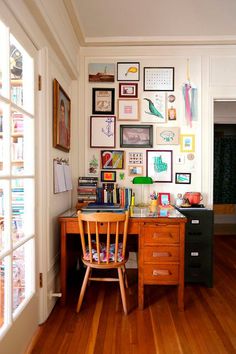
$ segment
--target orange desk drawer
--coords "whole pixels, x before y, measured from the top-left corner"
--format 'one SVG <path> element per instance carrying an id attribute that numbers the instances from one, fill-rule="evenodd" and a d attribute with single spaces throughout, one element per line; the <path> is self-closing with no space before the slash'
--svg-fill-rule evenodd
<path id="1" fill-rule="evenodd" d="M 177 246 L 172 246 L 168 245 L 168 246 L 161 245 L 159 246 L 152 246 L 150 247 L 146 246 L 143 250 L 143 257 L 144 263 L 163 262 L 174 262 L 179 261 L 179 247 Z"/>
<path id="2" fill-rule="evenodd" d="M 171 283 L 173 284 L 178 283 L 179 279 L 179 265 L 177 264 L 169 264 L 165 263 L 167 264 L 156 264 L 144 265 L 143 270 L 143 277 L 144 283 L 149 284 L 164 284 Z"/>
<path id="3" fill-rule="evenodd" d="M 144 239 L 144 245 L 148 244 L 163 243 L 179 243 L 180 238 L 179 225 L 157 225 L 153 224 L 151 225 L 147 225 L 143 226 L 141 234 Z"/>

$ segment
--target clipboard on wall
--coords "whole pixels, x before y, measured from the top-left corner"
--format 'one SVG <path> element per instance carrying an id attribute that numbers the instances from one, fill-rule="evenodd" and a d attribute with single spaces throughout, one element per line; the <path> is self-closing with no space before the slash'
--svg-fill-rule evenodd
<path id="1" fill-rule="evenodd" d="M 69 160 L 65 160 L 57 158 L 53 160 L 54 180 L 54 194 L 56 194 L 71 190 L 72 190 L 72 180 L 70 168 L 68 161 Z"/>

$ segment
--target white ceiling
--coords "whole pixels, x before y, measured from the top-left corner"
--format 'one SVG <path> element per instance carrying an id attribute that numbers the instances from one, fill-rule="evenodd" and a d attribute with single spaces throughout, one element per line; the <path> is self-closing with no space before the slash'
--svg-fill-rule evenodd
<path id="1" fill-rule="evenodd" d="M 214 43 L 218 44 L 227 43 L 236 44 L 236 0 L 147 0 L 143 1 L 139 0 L 64 0 L 71 21 L 77 35 L 82 45 L 90 45 L 155 44 L 210 44 Z"/>

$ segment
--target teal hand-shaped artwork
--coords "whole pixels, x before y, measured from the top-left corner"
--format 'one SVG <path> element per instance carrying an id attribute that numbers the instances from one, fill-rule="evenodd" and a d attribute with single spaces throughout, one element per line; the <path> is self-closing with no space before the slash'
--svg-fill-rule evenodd
<path id="1" fill-rule="evenodd" d="M 158 110 L 155 106 L 152 100 L 147 98 L 145 98 L 143 99 L 148 101 L 148 105 L 149 111 L 145 111 L 145 113 L 150 114 L 161 118 L 165 118 L 163 116 Z"/>

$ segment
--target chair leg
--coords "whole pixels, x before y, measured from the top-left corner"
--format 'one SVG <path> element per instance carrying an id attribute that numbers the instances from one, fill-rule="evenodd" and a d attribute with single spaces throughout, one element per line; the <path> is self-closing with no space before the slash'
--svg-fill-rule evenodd
<path id="1" fill-rule="evenodd" d="M 119 280 L 120 289 L 122 301 L 124 313 L 127 314 L 127 307 L 126 298 L 125 289 L 124 285 L 123 272 L 121 268 L 118 268 L 118 272 Z"/>
<path id="2" fill-rule="evenodd" d="M 83 282 L 80 293 L 78 301 L 77 306 L 76 312 L 78 313 L 80 310 L 84 296 L 88 281 L 91 270 L 91 267 L 87 267 Z"/>
<path id="3" fill-rule="evenodd" d="M 123 268 L 122 269 L 125 283 L 125 287 L 128 288 L 129 287 L 128 282 L 127 273 L 125 265 L 121 267 Z"/>

